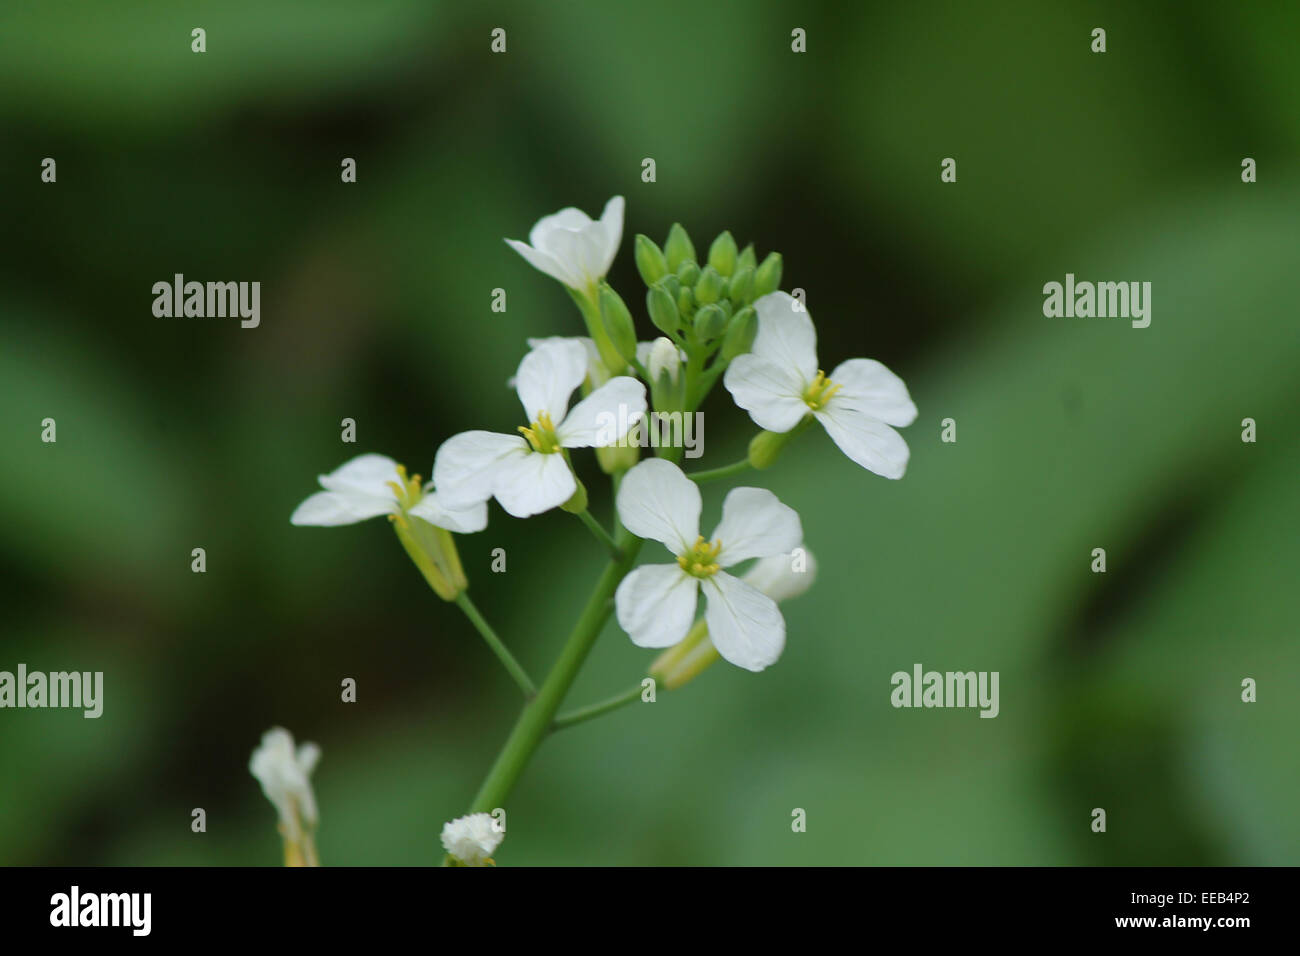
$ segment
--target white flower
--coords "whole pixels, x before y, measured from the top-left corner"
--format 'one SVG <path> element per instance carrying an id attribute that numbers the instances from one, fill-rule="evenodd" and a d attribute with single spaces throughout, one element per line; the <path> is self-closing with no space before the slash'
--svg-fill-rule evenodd
<path id="1" fill-rule="evenodd" d="M 902 478 L 908 461 L 909 448 L 892 426 L 903 427 L 913 423 L 918 413 L 902 380 L 882 364 L 870 359 L 848 359 L 833 370 L 829 379 L 818 369 L 815 331 L 809 315 L 786 293 L 774 292 L 755 301 L 759 325 L 751 353 L 733 359 L 723 380 L 738 405 L 762 428 L 780 434 L 791 430 L 810 413 L 820 422 L 837 445 L 853 461 L 872 472 L 891 479 Z"/>
<path id="2" fill-rule="evenodd" d="M 698 533 L 701 502 L 699 488 L 675 465 L 662 459 L 650 459 L 635 466 L 626 475 L 617 493 L 617 508 L 623 524 L 637 536 L 662 541 L 677 558 L 676 564 L 641 566 L 628 575 L 615 593 L 618 623 L 639 647 L 667 648 L 681 641 L 690 629 L 695 615 L 698 591 L 702 588 L 708 599 L 705 619 L 714 645 L 725 660 L 751 671 L 760 671 L 778 659 L 785 642 L 785 624 L 774 599 L 721 569 L 749 559 L 786 554 L 799 544 L 802 534 L 799 516 L 768 490 L 736 487 L 724 499 L 722 520 L 709 543 Z"/>
<path id="3" fill-rule="evenodd" d="M 683 359 L 682 351 L 669 339 L 662 336 L 654 340 L 643 360 L 638 345 L 638 359 L 646 369 L 647 375 L 651 383 L 657 382 L 660 374 L 666 371 L 671 382 L 676 382 Z"/>
<path id="4" fill-rule="evenodd" d="M 266 796 L 276 809 L 287 841 L 297 843 L 302 839 L 305 827 L 312 830 L 318 822 L 317 807 L 309 779 L 320 757 L 320 749 L 315 743 L 304 743 L 295 750 L 293 737 L 287 730 L 277 727 L 266 732 L 259 747 L 253 751 L 249 765 L 250 772 L 259 781 Z"/>
<path id="5" fill-rule="evenodd" d="M 508 238 L 506 242 L 536 268 L 582 294 L 592 298 L 596 284 L 607 274 L 621 241 L 624 215 L 624 198 L 616 195 L 606 203 L 600 220 L 594 221 L 581 210 L 569 207 L 539 220 L 530 231 L 528 244 Z"/>
<path id="6" fill-rule="evenodd" d="M 441 841 L 446 852 L 467 866 L 483 866 L 492 864 L 491 856 L 504 839 L 504 830 L 499 828 L 493 816 L 487 813 L 475 813 L 446 822 L 441 832 Z"/>
<path id="7" fill-rule="evenodd" d="M 639 381 L 627 376 L 614 377 L 569 409 L 569 398 L 587 374 L 587 352 L 579 338 L 544 341 L 524 357 L 517 371 L 516 388 L 530 425 L 519 429 L 523 437 L 482 431 L 465 432 L 448 439 L 435 454 L 434 481 L 449 507 L 459 508 L 494 497 L 514 517 L 530 517 L 565 503 L 578 488 L 563 449 L 610 445 L 620 440 L 610 425 L 616 421 L 634 421 L 646 411 L 645 388 Z"/>
<path id="8" fill-rule="evenodd" d="M 481 502 L 462 507 L 450 507 L 434 492 L 431 484 L 421 487 L 417 476 L 408 479 L 404 467 L 384 455 L 364 454 L 347 462 L 328 475 L 322 475 L 317 479 L 325 491 L 315 493 L 302 502 L 292 514 L 291 524 L 303 526 L 335 526 L 351 524 L 377 516 L 405 514 L 416 516 L 437 527 L 460 533 L 483 531 L 487 522 L 486 506 Z"/>

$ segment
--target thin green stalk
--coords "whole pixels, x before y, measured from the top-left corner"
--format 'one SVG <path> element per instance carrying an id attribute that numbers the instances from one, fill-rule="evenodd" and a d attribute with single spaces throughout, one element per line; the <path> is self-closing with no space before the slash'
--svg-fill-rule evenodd
<path id="1" fill-rule="evenodd" d="M 575 709 L 565 714 L 558 715 L 553 722 L 553 729 L 558 730 L 598 717 L 639 700 L 643 692 L 642 686 L 638 683 L 623 693 L 598 703 Z"/>
<path id="2" fill-rule="evenodd" d="M 589 511 L 585 510 L 576 513 L 584 524 L 601 543 L 608 549 L 612 559 L 618 561 L 621 557 L 621 551 L 615 540 L 595 518 L 591 515 Z"/>
<path id="3" fill-rule="evenodd" d="M 470 599 L 467 592 L 463 591 L 456 597 L 455 602 L 480 633 L 489 647 L 501 662 L 527 698 L 534 698 L 537 693 L 536 687 L 526 672 L 510 652 Z"/>
<path id="4" fill-rule="evenodd" d="M 558 709 L 612 611 L 612 598 L 618 585 L 630 570 L 642 541 L 621 528 L 618 540 L 624 557 L 607 565 L 582 611 L 554 666 L 535 697 L 527 703 L 472 803 L 471 812 L 489 812 L 502 804 L 540 743 L 550 729 Z"/>
<path id="5" fill-rule="evenodd" d="M 709 470 L 688 473 L 687 477 L 699 483 L 703 483 L 730 476 L 742 472 L 750 467 L 749 459 L 745 458 L 725 466 Z"/>

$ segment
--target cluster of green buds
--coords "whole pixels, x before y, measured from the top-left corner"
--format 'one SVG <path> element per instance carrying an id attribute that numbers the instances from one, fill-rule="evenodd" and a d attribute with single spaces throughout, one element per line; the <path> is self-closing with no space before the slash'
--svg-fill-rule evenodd
<path id="1" fill-rule="evenodd" d="M 703 265 L 698 259 L 695 247 L 684 226 L 674 223 L 662 248 L 647 236 L 638 233 L 635 240 L 635 262 L 647 289 L 646 303 L 649 317 L 657 329 L 686 352 L 706 382 L 711 383 L 732 359 L 749 351 L 757 332 L 757 318 L 753 305 L 755 300 L 778 289 L 782 278 L 782 256 L 773 251 L 759 264 L 752 243 L 741 251 L 730 231 L 724 231 L 713 240 Z M 719 359 L 706 371 L 702 364 L 717 353 Z"/>
<path id="2" fill-rule="evenodd" d="M 781 280 L 782 258 L 774 251 L 759 265 L 752 243 L 742 251 L 729 231 L 722 232 L 711 244 L 706 261 L 701 265 L 687 231 L 679 224 L 673 224 L 662 249 L 645 235 L 637 235 L 635 242 L 635 262 L 648 290 L 647 307 L 652 321 L 659 330 L 683 346 L 698 344 L 720 348 L 725 361 L 750 350 L 757 326 L 752 302 L 778 288 Z"/>

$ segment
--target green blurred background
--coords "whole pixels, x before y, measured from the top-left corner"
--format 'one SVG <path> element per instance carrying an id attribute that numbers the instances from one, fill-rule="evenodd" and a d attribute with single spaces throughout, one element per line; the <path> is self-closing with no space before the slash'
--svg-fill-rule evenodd
<path id="1" fill-rule="evenodd" d="M 518 425 L 510 377 L 530 336 L 581 332 L 565 293 L 504 246 L 546 212 L 627 196 L 627 229 L 611 278 L 645 323 L 630 237 L 683 222 L 702 246 L 721 229 L 785 256 L 785 287 L 806 289 L 826 369 L 851 356 L 877 357 L 904 376 L 919 408 L 907 478 L 889 483 L 852 465 L 815 429 L 768 475 L 772 489 L 799 510 L 822 572 L 812 593 L 788 605 L 786 655 L 762 676 L 719 665 L 689 686 L 546 741 L 511 800 L 501 864 L 1289 864 L 1300 862 L 1297 467 L 1300 76 L 1295 5 L 967 2 L 911 4 L 290 2 L 84 3 L 7 3 L 0 15 L 0 181 L 3 198 L 0 533 L 0 669 L 105 671 L 105 713 L 0 711 L 0 862 L 18 864 L 277 864 L 274 813 L 245 768 L 262 730 L 279 723 L 325 750 L 315 778 L 325 864 L 433 864 L 442 821 L 462 813 L 517 714 L 517 693 L 461 615 L 432 596 L 381 521 L 335 530 L 291 528 L 287 516 L 323 473 L 363 450 L 389 453 L 426 476 L 436 445 L 459 429 Z M 475 599 L 538 677 L 551 662 L 603 559 L 579 523 L 558 512 L 520 523 L 494 507 L 488 531 L 461 541 Z M 914 665 L 1001 672 L 1001 716 L 891 708 L 889 676 Z M 154 319 L 151 286 L 179 271 L 191 279 L 262 281 L 262 327 L 243 331 L 235 319 Z M 1152 324 L 1042 317 L 1042 287 L 1065 276 L 1153 282 Z M 569 701 L 583 704 L 630 685 L 651 658 L 610 625 Z M 720 388 L 707 406 L 706 467 L 737 458 L 753 428 Z M 593 476 L 593 510 L 607 517 L 610 497 Z M 43 157 L 58 160 L 57 185 L 38 181 Z M 941 158 L 957 158 L 958 183 L 940 183 Z M 1258 160 L 1259 183 L 1240 182 L 1242 157 Z M 357 159 L 358 183 L 340 183 L 341 158 Z M 704 524 L 711 527 L 724 488 L 709 489 Z M 1240 702 L 1243 677 L 1259 681 L 1258 704 Z M 339 442 L 343 417 L 358 421 L 357 445 Z M 1090 832 L 1091 808 L 1108 810 L 1108 833 Z M 1089 52 L 1094 26 L 1108 30 L 1108 53 Z M 1094 546 L 1108 550 L 1108 573 L 1089 572 Z M 58 444 L 38 440 L 45 416 L 58 420 Z M 495 547 L 507 549 L 508 573 L 487 571 Z M 359 702 L 340 702 L 342 678 L 357 679 Z M 207 574 L 190 573 L 193 547 L 207 549 Z M 207 29 L 207 54 L 189 51 L 194 26 Z M 488 52 L 496 26 L 507 29 L 508 53 Z M 489 311 L 494 287 L 508 290 L 508 313 Z M 1258 421 L 1258 443 L 1239 440 L 1243 417 Z M 207 810 L 207 834 L 190 832 L 193 807 Z M 792 28 L 807 30 L 807 53 L 790 52 Z M 958 443 L 939 442 L 945 417 L 957 420 Z M 656 159 L 658 182 L 640 182 L 642 158 Z M 807 833 L 790 832 L 794 807 L 808 811 Z"/>

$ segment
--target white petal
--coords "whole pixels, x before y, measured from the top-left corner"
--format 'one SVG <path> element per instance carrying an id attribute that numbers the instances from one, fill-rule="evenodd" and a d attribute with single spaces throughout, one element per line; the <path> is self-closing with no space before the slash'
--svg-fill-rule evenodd
<path id="1" fill-rule="evenodd" d="M 890 479 L 898 479 L 903 476 L 909 457 L 909 449 L 902 437 L 890 426 L 850 407 L 839 405 L 833 399 L 823 410 L 814 413 L 836 444 L 851 460 L 874 473 Z"/>
<path id="2" fill-rule="evenodd" d="M 507 512 L 516 518 L 526 518 L 559 506 L 569 499 L 576 491 L 576 482 L 562 455 L 557 453 L 548 454 L 530 452 L 524 456 L 507 459 L 493 475 L 493 494 Z"/>
<path id="3" fill-rule="evenodd" d="M 487 507 L 485 502 L 478 502 L 465 506 L 451 507 L 435 492 L 429 492 L 413 507 L 409 509 L 408 514 L 418 517 L 436 527 L 463 534 L 481 531 L 487 526 Z"/>
<path id="4" fill-rule="evenodd" d="M 529 352 L 519 364 L 516 379 L 516 389 L 529 423 L 537 421 L 540 412 L 546 411 L 555 423 L 562 421 L 567 410 L 570 395 L 582 382 L 587 373 L 587 351 L 579 339 L 561 339 L 544 343 Z"/>
<path id="5" fill-rule="evenodd" d="M 599 276 L 603 276 L 607 273 L 618 250 L 623 232 L 625 203 L 623 196 L 615 196 L 606 203 L 599 223 L 602 229 L 604 244 L 599 262 Z"/>
<path id="6" fill-rule="evenodd" d="M 549 250 L 548 240 L 552 234 L 558 231 L 574 232 L 591 226 L 592 221 L 586 213 L 574 207 L 567 207 L 555 213 L 544 217 L 535 224 L 529 235 L 529 243 L 537 249 Z"/>
<path id="7" fill-rule="evenodd" d="M 754 305 L 758 318 L 758 331 L 751 350 L 752 354 L 769 359 L 778 365 L 797 370 L 805 381 L 812 381 L 817 369 L 815 329 L 807 309 L 795 309 L 796 302 L 788 293 L 773 292 L 757 300 Z"/>
<path id="8" fill-rule="evenodd" d="M 556 260 L 552 255 L 547 252 L 539 250 L 517 240 L 507 239 L 506 242 L 535 268 L 566 285 L 576 288 L 580 286 L 578 277 L 572 274 L 564 263 Z"/>
<path id="9" fill-rule="evenodd" d="M 741 486 L 730 491 L 724 500 L 722 521 L 715 530 L 711 540 L 721 542 L 721 551 L 717 560 L 722 567 L 728 567 L 747 559 L 789 552 L 802 541 L 802 530 L 798 513 L 783 503 L 770 490 Z"/>
<path id="10" fill-rule="evenodd" d="M 841 404 L 853 408 L 889 425 L 903 427 L 913 424 L 917 416 L 917 410 L 903 381 L 879 361 L 867 359 L 851 359 L 840 364 L 829 376 L 832 382 L 843 387 L 832 396 L 831 404 Z"/>
<path id="11" fill-rule="evenodd" d="M 662 541 L 675 555 L 685 553 L 693 546 L 698 536 L 701 496 L 698 486 L 684 475 L 677 466 L 663 459 L 653 458 L 641 462 L 628 471 L 621 483 L 616 496 L 617 509 L 622 522 L 635 536 Z"/>
<path id="12" fill-rule="evenodd" d="M 706 618 L 710 638 L 721 656 L 733 664 L 751 671 L 761 671 L 779 658 L 785 644 L 785 622 L 775 601 L 726 572 L 719 572 L 702 582 L 707 601 Z"/>
<path id="13" fill-rule="evenodd" d="M 310 776 L 318 763 L 321 755 L 321 749 L 317 744 L 310 742 L 305 742 L 298 747 L 296 754 L 296 761 L 302 773 L 306 776 Z"/>
<path id="14" fill-rule="evenodd" d="M 568 448 L 599 447 L 614 444 L 623 438 L 632 425 L 645 413 L 647 405 L 644 385 L 636 379 L 626 376 L 620 376 L 612 379 L 574 406 L 555 431 L 563 446 Z"/>
<path id="15" fill-rule="evenodd" d="M 556 230 L 547 236 L 547 248 L 552 257 L 564 267 L 576 281 L 575 290 L 586 292 L 604 275 L 601 266 L 604 256 L 604 239 L 602 227 L 597 223 L 580 231 Z"/>
<path id="16" fill-rule="evenodd" d="M 697 603 L 698 579 L 686 574 L 677 564 L 669 565 L 645 565 L 634 570 L 620 583 L 615 596 L 618 623 L 638 647 L 663 648 L 677 644 L 685 637 L 693 622 Z"/>
<path id="17" fill-rule="evenodd" d="M 387 486 L 387 482 L 399 482 L 396 462 L 385 456 L 377 454 L 363 454 L 347 462 L 327 475 L 318 476 L 321 486 L 327 490 L 348 493 L 356 493 L 378 497 L 386 497 L 396 500 L 392 489 Z"/>
<path id="18" fill-rule="evenodd" d="M 801 396 L 806 385 L 795 369 L 752 354 L 744 354 L 733 359 L 724 375 L 724 384 L 738 406 L 747 411 L 756 424 L 769 431 L 784 433 L 790 431 L 811 410 Z"/>
<path id="19" fill-rule="evenodd" d="M 475 430 L 455 435 L 441 445 L 435 456 L 433 480 L 443 506 L 458 509 L 485 501 L 492 496 L 492 474 L 508 459 L 529 454 L 528 444 L 522 437 Z"/>
<path id="20" fill-rule="evenodd" d="M 554 336 L 541 338 L 528 338 L 527 342 L 530 349 L 535 349 L 550 342 L 575 341 L 582 343 L 587 353 L 587 380 L 594 389 L 609 379 L 610 375 L 608 369 L 600 355 L 594 340 L 588 337 L 569 337 Z M 510 387 L 516 387 L 517 378 L 513 377 L 507 382 Z"/>
<path id="21" fill-rule="evenodd" d="M 818 565 L 811 551 L 803 548 L 803 555 L 788 554 L 772 555 L 757 562 L 740 578 L 743 582 L 757 589 L 779 603 L 800 596 L 810 588 L 815 579 Z M 798 566 L 803 570 L 796 570 L 796 559 L 801 562 Z"/>
<path id="22" fill-rule="evenodd" d="M 299 526 L 339 526 L 352 524 L 381 515 L 395 512 L 398 506 L 391 493 L 387 499 L 369 496 L 326 491 L 313 494 L 300 504 L 291 515 L 291 524 Z"/>

